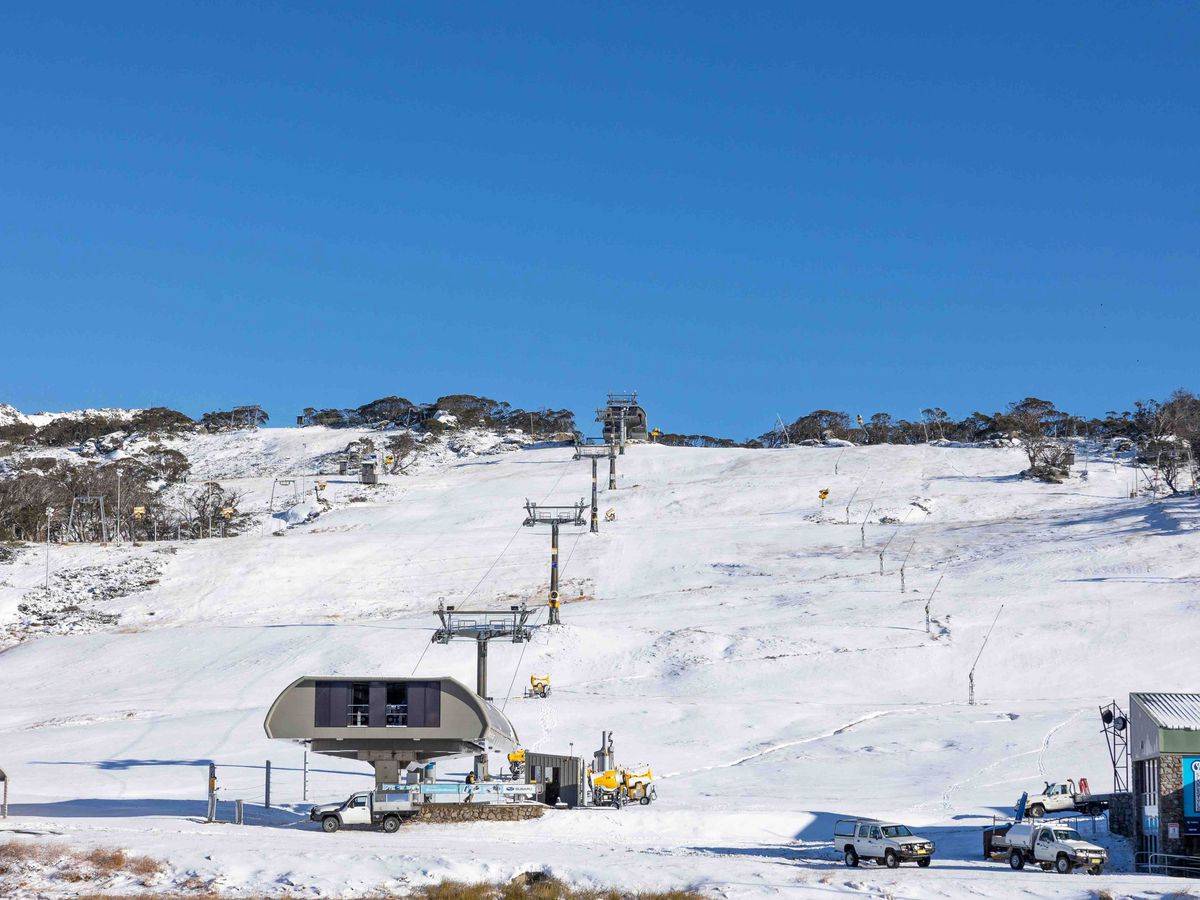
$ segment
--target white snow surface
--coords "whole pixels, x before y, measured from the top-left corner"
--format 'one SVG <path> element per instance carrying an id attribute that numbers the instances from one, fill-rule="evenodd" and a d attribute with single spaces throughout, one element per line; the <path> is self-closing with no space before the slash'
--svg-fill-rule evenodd
<path id="1" fill-rule="evenodd" d="M 1133 873 L 1126 842 L 1100 831 L 1114 864 L 1102 877 L 1015 871 L 980 859 L 980 829 L 1044 781 L 1087 776 L 1094 790 L 1107 790 L 1111 775 L 1096 708 L 1136 690 L 1194 691 L 1200 509 L 1195 498 L 1129 499 L 1127 467 L 1092 460 L 1088 478 L 1052 485 L 1017 477 L 1026 462 L 1019 449 L 849 446 L 837 458 L 828 452 L 634 447 L 618 459 L 618 490 L 600 492 L 600 508 L 617 512 L 597 535 L 563 529 L 563 627 L 539 629 L 528 646 L 493 645 L 490 688 L 529 748 L 589 755 L 610 728 L 621 763 L 650 763 L 659 781 L 653 807 L 549 812 L 536 822 L 407 827 L 396 835 L 352 830 L 326 836 L 303 819 L 301 747 L 265 738 L 261 724 L 271 700 L 300 674 L 409 675 L 475 677 L 471 646 L 429 646 L 436 602 L 496 606 L 545 603 L 549 535 L 521 525 L 524 500 L 570 504 L 590 490 L 590 468 L 565 449 L 478 438 L 479 454 L 447 451 L 374 489 L 329 475 L 326 512 L 310 501 L 315 475 L 299 486 L 282 518 L 265 514 L 275 477 L 312 471 L 311 462 L 361 434 L 305 427 L 184 438 L 195 473 L 249 493 L 263 523 L 239 537 L 141 546 L 51 546 L 52 578 L 147 557 L 158 567 L 157 583 L 101 603 L 117 624 L 31 638 L 0 653 L 0 766 L 10 777 L 11 817 L 0 826 L 18 839 L 121 848 L 168 861 L 159 890 L 195 879 L 220 891 L 317 898 L 397 891 L 443 878 L 502 879 L 541 869 L 577 885 L 649 889 L 691 887 L 725 897 L 1089 897 L 1102 888 L 1122 897 L 1167 897 L 1184 883 Z M 939 844 L 932 869 L 845 868 L 829 843 L 834 819 L 848 815 L 901 820 Z M 45 581 L 45 547 L 29 547 L 0 567 L 0 627 L 20 624 L 17 604 Z M 310 755 L 309 803 L 340 799 L 373 783 L 367 765 Z M 247 825 L 203 824 L 206 763 L 218 763 L 224 820 L 237 797 L 261 805 L 264 761 L 274 763 L 273 811 L 251 805 Z M 72 896 L 80 888 L 49 877 L 6 888 L 5 896 Z M 967 705 L 967 673 L 1000 606 L 998 625 L 975 670 L 979 705 Z M 521 697 L 531 672 L 551 674 L 554 694 L 546 701 Z M 926 633 L 923 605 L 940 577 L 930 630 Z M 464 775 L 468 759 L 438 764 L 444 777 Z M 136 882 L 102 886 L 136 894 Z M 897 570 L 908 552 L 904 594 Z"/>
<path id="2" fill-rule="evenodd" d="M 134 416 L 143 411 L 139 408 L 126 409 L 120 408 L 103 408 L 99 409 L 88 409 L 54 412 L 46 411 L 22 415 L 18 413 L 21 418 L 17 420 L 41 428 L 60 418 L 75 419 L 94 417 L 100 417 L 122 421 L 130 421 Z M 11 407 L 7 407 L 14 412 L 18 412 Z"/>
<path id="3" fill-rule="evenodd" d="M 29 418 L 14 407 L 8 404 L 0 403 L 0 427 L 15 424 L 29 424 Z"/>

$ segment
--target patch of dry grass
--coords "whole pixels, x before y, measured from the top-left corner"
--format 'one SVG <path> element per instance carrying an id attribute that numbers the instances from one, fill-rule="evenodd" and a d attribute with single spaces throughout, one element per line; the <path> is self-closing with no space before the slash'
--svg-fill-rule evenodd
<path id="1" fill-rule="evenodd" d="M 86 883 L 98 878 L 122 874 L 134 876 L 144 885 L 154 876 L 163 872 L 165 867 L 157 860 L 144 856 L 130 856 L 120 849 L 98 848 L 88 851 L 76 851 L 59 842 L 27 841 L 10 840 L 0 844 L 0 879 L 19 873 L 28 876 L 38 874 L 49 879 L 75 883 Z"/>
<path id="2" fill-rule="evenodd" d="M 611 889 L 582 889 L 572 888 L 555 879 L 543 876 L 538 873 L 528 873 L 508 883 L 501 883 L 445 881 L 417 889 L 410 894 L 401 895 L 385 892 L 362 900 L 395 900 L 399 897 L 409 897 L 418 900 L 709 900 L 703 895 L 689 890 L 677 890 L 657 892 L 630 892 Z M 197 893 L 141 894 L 135 897 L 106 894 L 87 894 L 78 896 L 76 900 L 177 900 L 188 896 L 210 900 L 223 900 L 223 896 L 201 888 Z M 292 900 L 287 896 L 245 895 L 239 894 L 236 900 Z M 325 900 L 340 900 L 331 895 Z"/>
<path id="3" fill-rule="evenodd" d="M 66 845 L 58 842 L 31 842 L 10 840 L 0 843 L 0 878 L 16 869 L 32 866 L 52 866 L 71 855 Z"/>
<path id="4" fill-rule="evenodd" d="M 9 840 L 0 844 L 0 897 L 6 884 L 12 886 L 10 878 L 20 878 L 24 882 L 31 878 L 85 885 L 100 879 L 121 875 L 134 876 L 145 887 L 153 877 L 164 874 L 167 868 L 158 860 L 144 856 L 132 856 L 118 848 L 97 848 L 86 851 L 76 851 L 59 842 Z M 632 892 L 613 889 L 577 889 L 539 872 L 527 872 L 506 883 L 445 881 L 416 889 L 411 894 L 399 895 L 383 890 L 367 900 L 393 900 L 401 895 L 424 900 L 705 900 L 704 895 L 692 891 Z M 82 893 L 75 895 L 78 900 L 178 900 L 189 897 L 199 900 L 225 900 L 224 896 L 212 890 L 209 882 L 193 877 L 164 891 L 134 896 L 106 893 Z M 238 894 L 236 900 L 290 900 L 286 897 Z"/>
<path id="5" fill-rule="evenodd" d="M 560 881 L 537 873 L 527 873 L 506 884 L 447 881 L 418 889 L 411 895 L 422 900 L 703 900 L 703 895 L 692 891 L 678 890 L 659 892 L 629 892 L 612 889 L 581 889 L 569 887 Z"/>

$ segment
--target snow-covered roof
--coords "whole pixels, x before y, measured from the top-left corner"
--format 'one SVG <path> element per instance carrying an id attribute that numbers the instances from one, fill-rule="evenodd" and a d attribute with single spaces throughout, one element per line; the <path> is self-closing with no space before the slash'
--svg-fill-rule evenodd
<path id="1" fill-rule="evenodd" d="M 1139 704 L 1160 728 L 1182 730 L 1200 730 L 1200 693 L 1171 693 L 1152 692 L 1131 694 L 1131 698 L 1136 698 Z"/>

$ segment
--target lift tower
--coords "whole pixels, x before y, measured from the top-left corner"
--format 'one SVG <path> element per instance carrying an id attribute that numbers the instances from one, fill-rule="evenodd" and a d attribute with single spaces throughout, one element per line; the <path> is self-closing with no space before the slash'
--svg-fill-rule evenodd
<path id="1" fill-rule="evenodd" d="M 558 586 L 559 572 L 558 560 L 559 548 L 559 530 L 561 525 L 584 526 L 584 512 L 587 508 L 586 503 L 582 498 L 577 504 L 570 506 L 550 506 L 535 504 L 526 499 L 525 505 L 526 515 L 523 525 L 530 527 L 547 524 L 551 526 L 551 562 L 548 624 L 554 625 L 561 624 L 559 609 L 560 601 Z"/>
<path id="2" fill-rule="evenodd" d="M 599 519 L 598 506 L 598 461 L 602 458 L 610 459 L 609 490 L 615 489 L 615 472 L 616 460 L 615 447 L 611 444 L 593 444 L 583 443 L 577 444 L 574 459 L 590 459 L 592 470 L 590 532 L 595 534 L 599 532 L 598 523 Z"/>
<path id="3" fill-rule="evenodd" d="M 436 613 L 441 622 L 441 627 L 437 629 L 431 639 L 431 643 L 447 645 L 454 639 L 475 640 L 477 656 L 477 693 L 482 700 L 490 702 L 487 692 L 487 663 L 489 642 L 498 639 L 508 640 L 515 644 L 523 643 L 531 639 L 533 628 L 527 624 L 531 612 L 525 604 L 510 606 L 508 610 L 460 610 L 440 602 Z M 475 756 L 475 772 L 480 781 L 488 778 L 488 758 L 486 752 Z"/>

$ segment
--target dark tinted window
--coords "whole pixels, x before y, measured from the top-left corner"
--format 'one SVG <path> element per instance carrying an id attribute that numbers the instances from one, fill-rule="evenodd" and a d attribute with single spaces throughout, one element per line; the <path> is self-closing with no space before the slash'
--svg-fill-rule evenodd
<path id="1" fill-rule="evenodd" d="M 348 682 L 334 681 L 316 681 L 315 686 L 314 723 L 316 727 L 344 727 L 347 723 L 347 706 L 350 700 L 350 686 Z"/>
<path id="2" fill-rule="evenodd" d="M 440 727 L 440 681 L 421 681 L 407 683 L 408 725 L 412 727 L 426 727 L 433 728 Z"/>

